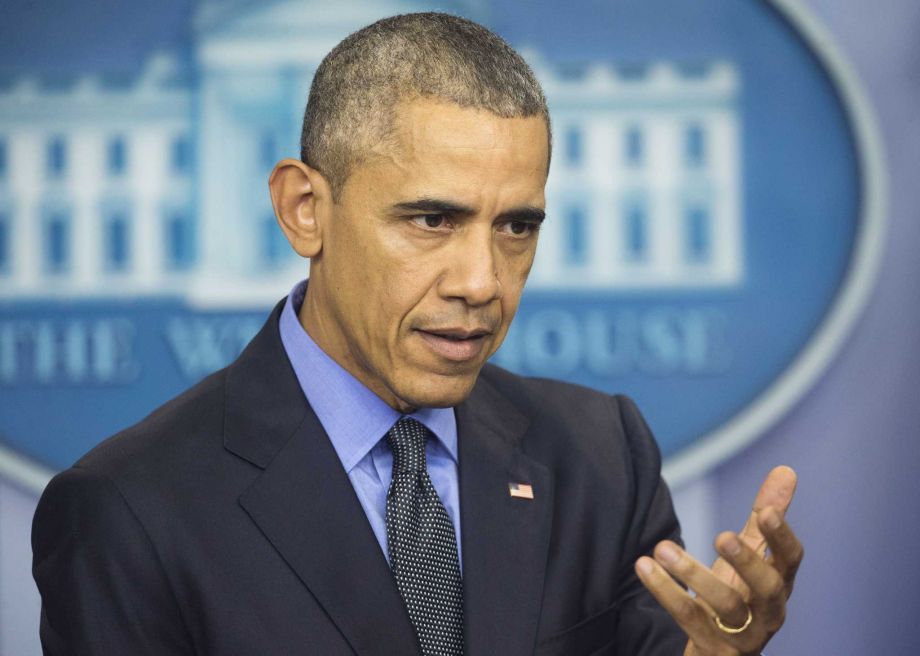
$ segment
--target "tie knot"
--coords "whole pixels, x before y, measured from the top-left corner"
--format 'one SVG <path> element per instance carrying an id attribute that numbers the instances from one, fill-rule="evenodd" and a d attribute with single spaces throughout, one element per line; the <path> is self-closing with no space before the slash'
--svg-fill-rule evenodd
<path id="1" fill-rule="evenodd" d="M 387 433 L 387 441 L 393 453 L 393 472 L 403 472 L 407 471 L 420 472 L 427 471 L 425 451 L 428 429 L 415 419 L 408 417 L 401 417 Z"/>

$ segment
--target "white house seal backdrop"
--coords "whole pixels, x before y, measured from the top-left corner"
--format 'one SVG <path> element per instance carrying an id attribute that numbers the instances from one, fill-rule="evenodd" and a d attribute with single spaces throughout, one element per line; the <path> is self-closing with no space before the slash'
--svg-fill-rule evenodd
<path id="1" fill-rule="evenodd" d="M 679 0 L 636 0 L 588 10 L 575 2 L 562 30 L 553 18 L 559 5 L 548 2 L 451 2 L 438 5 L 492 26 L 525 54 L 545 87 L 553 119 L 555 149 L 537 260 L 518 316 L 495 362 L 523 374 L 561 378 L 636 398 L 660 441 L 672 482 L 696 475 L 757 437 L 805 391 L 830 361 L 872 284 L 883 226 L 883 172 L 872 119 L 856 82 L 820 26 L 791 1 L 713 0 L 703 9 Z M 66 466 L 102 438 L 138 420 L 157 405 L 234 358 L 263 321 L 267 311 L 307 271 L 276 227 L 265 183 L 276 160 L 297 155 L 299 128 L 311 77 L 321 58 L 345 34 L 384 15 L 430 8 L 422 2 L 234 2 L 207 0 L 194 5 L 185 46 L 152 51 L 139 69 L 123 70 L 118 63 L 73 75 L 13 74 L 0 79 L 0 471 L 38 490 L 52 472 Z"/>

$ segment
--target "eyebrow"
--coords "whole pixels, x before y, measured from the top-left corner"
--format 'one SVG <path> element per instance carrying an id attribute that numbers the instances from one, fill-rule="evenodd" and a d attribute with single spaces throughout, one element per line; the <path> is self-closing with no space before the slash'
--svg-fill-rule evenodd
<path id="1" fill-rule="evenodd" d="M 392 206 L 393 210 L 399 211 L 468 216 L 475 214 L 475 209 L 469 206 L 446 200 L 426 197 L 415 200 L 399 203 Z M 506 221 L 520 221 L 534 223 L 542 223 L 545 219 L 546 215 L 544 210 L 537 207 L 524 206 L 507 210 L 498 215 L 496 219 Z"/>

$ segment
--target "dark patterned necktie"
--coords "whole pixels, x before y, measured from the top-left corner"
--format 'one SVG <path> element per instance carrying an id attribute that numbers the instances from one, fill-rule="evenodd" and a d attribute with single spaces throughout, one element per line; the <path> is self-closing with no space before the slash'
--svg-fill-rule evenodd
<path id="1" fill-rule="evenodd" d="M 428 429 L 412 418 L 402 417 L 388 432 L 387 439 L 393 453 L 393 473 L 386 504 L 386 521 L 387 541 L 391 568 L 399 591 L 406 604 L 410 618 L 425 656 L 458 656 L 463 654 L 463 625 L 462 582 L 454 528 L 427 472 L 425 449 Z"/>

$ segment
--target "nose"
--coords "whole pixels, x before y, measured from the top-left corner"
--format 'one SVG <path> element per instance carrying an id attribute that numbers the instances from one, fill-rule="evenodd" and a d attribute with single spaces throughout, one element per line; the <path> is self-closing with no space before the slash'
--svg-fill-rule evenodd
<path id="1" fill-rule="evenodd" d="M 487 234 L 470 234 L 467 239 L 458 240 L 450 255 L 445 272 L 440 280 L 439 291 L 442 297 L 461 299 L 470 306 L 482 306 L 502 297 L 502 287 L 496 254 L 491 232 Z"/>

